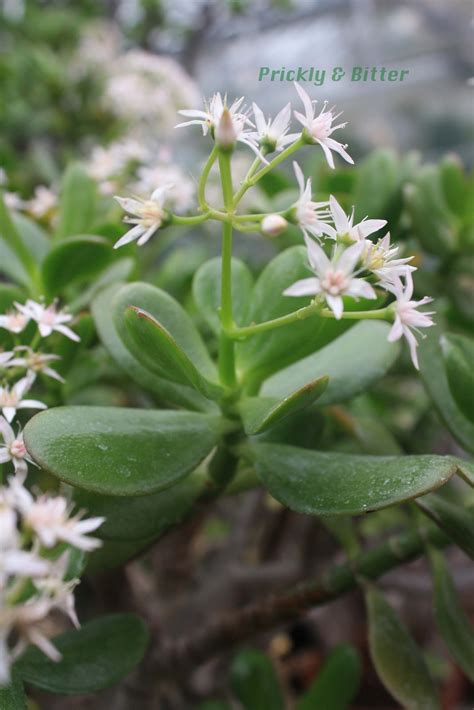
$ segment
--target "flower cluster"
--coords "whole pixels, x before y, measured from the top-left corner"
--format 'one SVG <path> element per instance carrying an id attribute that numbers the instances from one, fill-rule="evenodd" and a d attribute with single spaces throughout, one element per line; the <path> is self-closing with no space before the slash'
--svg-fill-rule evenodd
<path id="1" fill-rule="evenodd" d="M 391 245 L 389 232 L 374 240 L 386 226 L 386 220 L 366 218 L 355 224 L 355 209 L 348 215 L 333 195 L 326 201 L 313 201 L 311 178 L 306 180 L 298 163 L 293 162 L 294 169 L 300 193 L 295 203 L 280 213 L 263 215 L 252 222 L 252 214 L 245 218 L 235 214 L 229 215 L 235 229 L 242 231 L 260 231 L 269 236 L 275 236 L 284 230 L 290 221 L 301 228 L 307 249 L 309 267 L 314 275 L 296 282 L 284 291 L 285 296 L 313 296 L 316 304 L 327 305 L 331 316 L 339 320 L 344 317 L 344 309 L 350 307 L 347 299 L 375 300 L 384 292 L 396 301 L 369 317 L 385 318 L 393 323 L 388 340 L 395 340 L 403 336 L 407 339 L 414 367 L 418 367 L 415 332 L 432 325 L 431 312 L 419 313 L 418 308 L 432 300 L 426 297 L 418 301 L 413 300 L 412 257 L 401 256 L 399 247 Z M 184 109 L 179 111 L 187 120 L 178 124 L 177 128 L 199 125 L 204 136 L 210 135 L 216 146 L 208 162 L 208 175 L 216 150 L 221 153 L 232 151 L 239 142 L 254 151 L 256 158 L 234 199 L 234 208 L 247 190 L 274 166 L 304 146 L 320 146 L 330 168 L 334 168 L 334 152 L 350 164 L 354 162 L 343 144 L 332 138 L 334 132 L 344 128 L 347 123 L 336 123 L 340 115 L 324 103 L 318 112 L 315 102 L 299 85 L 294 84 L 303 105 L 303 112 L 293 112 L 301 127 L 299 132 L 291 132 L 292 105 L 287 104 L 274 119 L 266 118 L 261 109 L 254 103 L 251 110 L 245 107 L 243 96 L 228 105 L 226 96 L 217 93 L 200 109 Z M 142 246 L 161 227 L 173 221 L 174 216 L 168 211 L 170 184 L 160 183 L 148 200 L 116 198 L 129 216 L 124 220 L 134 225 L 117 243 L 116 248 L 135 240 Z M 224 219 L 223 213 L 212 209 L 206 202 L 200 189 L 200 211 L 208 211 L 204 218 Z M 198 216 L 187 218 L 187 223 L 197 223 L 203 219 Z M 267 159 L 270 153 L 277 153 L 271 162 Z"/>
<path id="2" fill-rule="evenodd" d="M 0 486 L 0 686 L 9 683 L 11 665 L 28 644 L 35 644 L 53 660 L 60 660 L 60 654 L 44 633 L 43 627 L 46 618 L 54 609 L 64 612 L 77 627 L 78 623 L 74 608 L 73 591 L 79 580 L 69 574 L 72 548 L 89 552 L 102 543 L 87 535 L 102 524 L 103 518 L 83 519 L 83 513 L 74 514 L 68 500 L 62 496 L 45 494 L 33 495 L 25 486 L 29 464 L 34 464 L 27 451 L 20 426 L 14 421 L 20 409 L 46 409 L 46 403 L 27 397 L 40 373 L 63 383 L 63 379 L 51 364 L 60 359 L 57 355 L 38 351 L 35 345 L 43 338 L 48 338 L 54 331 L 77 342 L 80 337 L 66 325 L 72 320 L 72 315 L 59 310 L 56 303 L 48 305 L 28 299 L 25 304 L 15 303 L 11 312 L 0 315 L 0 328 L 9 332 L 14 341 L 20 334 L 29 335 L 31 322 L 35 324 L 30 345 L 18 345 L 7 351 L 0 352 L 0 465 L 10 464 L 12 474 L 6 485 Z"/>
<path id="3" fill-rule="evenodd" d="M 20 440 L 14 437 L 13 432 L 5 428 L 6 423 L 11 423 L 20 409 L 46 409 L 46 403 L 25 397 L 35 382 L 37 376 L 40 372 L 62 383 L 63 379 L 50 365 L 60 359 L 57 355 L 39 352 L 27 345 L 21 345 L 8 352 L 0 352 L 0 372 L 5 373 L 0 389 L 0 410 L 6 422 L 0 430 L 5 444 L 4 450 L 0 449 L 0 463 L 11 459 L 18 471 L 17 459 L 25 456 L 13 456 L 12 451 Z M 39 338 L 46 338 L 56 331 L 76 342 L 81 339 L 65 324 L 70 322 L 73 316 L 58 309 L 55 302 L 48 306 L 28 299 L 25 304 L 15 303 L 15 309 L 5 314 L 0 315 L 0 328 L 8 331 L 15 336 L 23 332 L 31 321 L 36 322 Z M 24 376 L 11 382 L 6 382 L 8 373 L 16 374 L 20 370 L 26 371 Z"/>
<path id="4" fill-rule="evenodd" d="M 47 636 L 43 627 L 46 617 L 55 610 L 65 613 L 75 626 L 80 626 L 75 611 L 73 591 L 79 581 L 71 571 L 71 558 L 72 548 L 87 551 L 95 549 L 100 545 L 100 541 L 88 535 L 100 526 L 104 519 L 99 517 L 84 519 L 81 513 L 73 515 L 70 503 L 64 497 L 45 494 L 34 496 L 24 486 L 20 477 L 12 477 L 6 486 L 0 487 L 0 686 L 9 683 L 11 666 L 29 644 L 34 644 L 54 661 L 60 660 L 61 655 Z M 10 451 L 22 461 L 24 457 L 24 444 L 18 439 L 10 442 Z M 11 437 L 13 433 L 4 419 L 0 417 L 0 427 L 4 436 Z"/>

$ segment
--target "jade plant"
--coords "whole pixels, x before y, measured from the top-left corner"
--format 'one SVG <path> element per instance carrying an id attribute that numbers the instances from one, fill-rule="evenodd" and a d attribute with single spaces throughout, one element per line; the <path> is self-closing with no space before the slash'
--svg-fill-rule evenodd
<path id="1" fill-rule="evenodd" d="M 472 451 L 472 342 L 463 335 L 449 334 L 435 341 L 441 355 L 432 358 L 424 343 L 425 328 L 435 331 L 436 309 L 423 310 L 432 298 L 415 296 L 414 260 L 389 239 L 385 219 L 355 219 L 332 194 L 317 202 L 298 162 L 292 163 L 300 193 L 297 200 L 276 211 L 243 213 L 240 206 L 244 195 L 300 150 L 321 150 L 332 170 L 335 153 L 352 165 L 347 147 L 331 136 L 345 126 L 326 105 L 316 112 L 316 103 L 297 85 L 304 112 L 294 112 L 299 128 L 291 133 L 292 112 L 289 104 L 271 121 L 253 104 L 253 122 L 241 99 L 230 105 L 217 93 L 202 110 L 182 111 L 188 120 L 177 128 L 198 124 L 212 147 L 198 183 L 198 206 L 195 214 L 175 214 L 167 201 L 170 185 L 159 185 L 148 200 L 117 196 L 129 228 L 119 239 L 107 224 L 86 237 L 80 234 L 91 227 L 91 181 L 76 167 L 67 174 L 55 233 L 38 260 L 32 251 L 31 224 L 1 206 L 0 225 L 10 278 L 21 286 L 0 285 L 3 300 L 0 405 L 0 457 L 5 473 L 0 495 L 2 559 L 0 563 L 0 691 L 13 708 L 24 706 L 23 683 L 59 693 L 90 693 L 119 681 L 144 657 L 148 637 L 142 621 L 132 614 L 108 615 L 50 640 L 44 635 L 42 623 L 52 609 L 61 609 L 79 627 L 72 593 L 82 574 L 124 562 L 150 548 L 164 532 L 220 498 L 260 486 L 290 511 L 317 517 L 342 546 L 348 561 L 329 570 L 324 579 L 235 611 L 235 616 L 196 631 L 188 646 L 193 660 L 246 640 L 255 632 L 295 617 L 314 604 L 324 604 L 357 585 L 365 595 L 373 662 L 385 687 L 405 707 L 439 708 L 436 688 L 420 650 L 374 581 L 387 570 L 425 553 L 432 566 L 438 627 L 458 665 L 472 678 L 474 639 L 460 608 L 442 550 L 451 540 L 472 557 L 474 544 L 472 511 L 459 494 L 474 483 L 473 463 L 450 455 L 404 455 L 378 425 L 379 455 L 343 449 L 339 430 L 326 426 L 330 420 L 352 426 L 340 405 L 371 390 L 395 365 L 405 340 L 414 370 L 432 361 L 436 370 L 427 388 L 451 408 L 447 415 L 454 428 L 465 421 L 465 448 Z M 192 282 L 193 311 L 189 312 L 167 292 L 149 283 L 130 280 L 136 271 L 135 241 L 141 248 L 170 227 L 198 228 L 209 221 L 221 229 L 221 254 L 198 267 Z M 233 240 L 279 236 L 291 226 L 299 228 L 301 243 L 281 251 L 255 279 L 247 264 L 233 256 Z M 100 406 L 102 389 L 90 407 L 67 382 L 97 383 L 97 368 L 135 383 L 140 395 L 130 398 L 136 406 Z M 392 507 L 406 511 L 407 530 L 370 550 L 363 549 L 354 517 Z M 233 158 L 240 144 L 255 155 L 241 184 L 232 179 Z M 189 664 L 185 643 L 165 658 L 155 658 L 156 667 L 167 673 Z M 211 172 L 219 168 L 223 203 L 211 206 L 205 189 Z M 45 409 L 28 420 L 16 421 L 19 409 Z"/>

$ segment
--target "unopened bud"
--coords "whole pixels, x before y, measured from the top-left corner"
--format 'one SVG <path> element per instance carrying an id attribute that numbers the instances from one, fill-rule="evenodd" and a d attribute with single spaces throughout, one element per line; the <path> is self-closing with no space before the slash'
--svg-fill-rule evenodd
<path id="1" fill-rule="evenodd" d="M 276 214 L 271 214 L 264 217 L 261 223 L 261 232 L 267 236 L 273 237 L 278 235 L 287 228 L 288 224 L 287 220 L 283 216 Z"/>
<path id="2" fill-rule="evenodd" d="M 232 117 L 229 110 L 225 107 L 215 130 L 215 139 L 217 144 L 222 148 L 228 149 L 232 148 L 237 138 L 237 134 L 235 128 Z"/>

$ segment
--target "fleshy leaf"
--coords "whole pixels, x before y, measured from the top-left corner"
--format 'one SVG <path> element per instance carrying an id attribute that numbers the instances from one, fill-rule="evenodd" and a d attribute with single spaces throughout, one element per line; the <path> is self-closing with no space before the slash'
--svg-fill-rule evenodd
<path id="1" fill-rule="evenodd" d="M 275 498 L 291 509 L 301 513 L 313 515 L 355 515 L 385 507 L 422 495 L 444 484 L 457 470 L 457 463 L 451 457 L 431 456 L 372 456 L 313 451 L 285 445 L 253 442 L 243 447 L 243 453 L 253 461 L 258 475 L 264 485 Z"/>
<path id="2" fill-rule="evenodd" d="M 194 277 L 192 289 L 194 299 L 199 310 L 215 334 L 219 333 L 220 325 L 218 312 L 220 307 L 221 271 L 221 258 L 215 258 L 204 263 L 197 271 Z M 253 281 L 252 275 L 246 265 L 240 260 L 232 258 L 232 281 L 233 311 L 234 319 L 237 325 L 244 325 L 252 293 Z"/>
<path id="3" fill-rule="evenodd" d="M 207 399 L 190 387 L 179 385 L 149 372 L 129 351 L 123 343 L 118 333 L 112 316 L 113 312 L 112 304 L 114 301 L 116 309 L 124 310 L 128 302 L 128 298 L 122 299 L 122 284 L 112 284 L 101 292 L 94 300 L 92 306 L 92 311 L 99 336 L 110 354 L 119 367 L 141 387 L 146 391 L 150 392 L 162 402 L 183 406 L 188 409 L 202 411 L 214 406 Z"/>
<path id="4" fill-rule="evenodd" d="M 460 600 L 456 592 L 449 570 L 442 552 L 435 548 L 429 548 L 429 556 L 434 586 L 434 607 L 436 622 L 442 636 L 453 657 L 471 681 L 474 682 L 474 631 L 471 622 L 461 607 Z"/>
<path id="5" fill-rule="evenodd" d="M 448 382 L 453 397 L 462 413 L 472 422 L 474 422 L 474 340 L 461 335 L 447 334 L 441 338 L 440 345 L 445 364 Z"/>
<path id="6" fill-rule="evenodd" d="M 283 399 L 267 397 L 250 397 L 242 399 L 239 404 L 239 408 L 243 421 L 245 430 L 248 435 L 259 434 L 276 425 L 283 419 L 298 412 L 312 404 L 323 394 L 327 386 L 328 378 L 324 376 L 306 384 Z"/>
<path id="7" fill-rule="evenodd" d="M 449 501 L 438 495 L 430 495 L 422 498 L 417 501 L 419 507 L 469 556 L 474 560 L 474 510 L 471 508 L 466 508 Z"/>
<path id="8" fill-rule="evenodd" d="M 165 489 L 186 476 L 208 455 L 219 440 L 220 418 L 209 415 L 176 411 L 160 411 L 107 407 L 77 407 L 56 407 L 32 418 L 25 427 L 25 441 L 30 454 L 41 467 L 72 485 L 106 495 L 140 496 Z"/>
<path id="9" fill-rule="evenodd" d="M 26 682 L 41 689 L 60 694 L 83 694 L 95 692 L 110 687 L 129 674 L 144 656 L 149 638 L 148 632 L 142 620 L 134 614 L 114 614 L 105 616 L 84 624 L 80 629 L 67 632 L 53 639 L 53 643 L 62 655 L 62 660 L 56 663 L 49 659 L 37 647 L 30 647 L 23 655 L 17 664 L 19 672 Z"/>
<path id="10" fill-rule="evenodd" d="M 205 478 L 196 471 L 166 490 L 144 496 L 133 497 L 105 496 L 80 489 L 75 489 L 74 500 L 79 509 L 86 509 L 88 516 L 103 516 L 107 519 L 98 531 L 98 535 L 103 539 L 130 541 L 159 536 L 171 526 L 186 516 L 203 487 Z"/>
<path id="11" fill-rule="evenodd" d="M 436 690 L 420 650 L 392 608 L 381 593 L 371 585 L 366 589 L 365 596 L 369 626 L 369 643 L 372 660 L 379 676 L 384 685 L 394 698 L 407 710 L 440 710 L 440 704 L 437 697 Z"/>
<path id="12" fill-rule="evenodd" d="M 185 352 L 178 344 L 169 331 L 147 311 L 131 306 L 125 312 L 123 316 L 128 335 L 122 333 L 125 344 L 144 367 L 157 374 L 179 384 L 191 386 L 209 399 L 220 399 L 223 394 L 223 390 L 217 383 L 207 380 L 199 371 Z"/>
<path id="13" fill-rule="evenodd" d="M 93 225 L 95 215 L 96 195 L 96 186 L 94 182 L 88 175 L 84 167 L 78 164 L 72 164 L 67 169 L 64 175 L 61 187 L 58 224 L 55 237 L 59 239 L 79 234 L 87 234 Z"/>
<path id="14" fill-rule="evenodd" d="M 120 567 L 132 559 L 136 558 L 149 549 L 155 539 L 155 536 L 148 538 L 127 541 L 123 540 L 104 540 L 102 546 L 92 552 L 88 555 L 87 566 L 87 572 L 93 574 L 103 574 L 104 571 Z"/>
<path id="15" fill-rule="evenodd" d="M 400 348 L 398 343 L 388 343 L 387 338 L 390 328 L 388 324 L 382 322 L 364 321 L 359 323 L 325 347 L 275 374 L 263 383 L 260 394 L 264 396 L 283 397 L 318 377 L 326 374 L 329 378 L 329 385 L 318 401 L 318 406 L 324 406 L 349 399 L 366 390 L 373 384 L 384 376 L 399 354 Z"/>
<path id="16" fill-rule="evenodd" d="M 12 674 L 11 683 L 5 687 L 0 686 L 0 708 L 3 710 L 27 710 L 27 699 L 22 680 L 18 673 L 14 670 Z"/>
<path id="17" fill-rule="evenodd" d="M 425 338 L 420 342 L 419 353 L 420 373 L 426 389 L 431 397 L 438 412 L 445 424 L 453 435 L 466 450 L 474 453 L 474 422 L 469 421 L 460 410 L 451 392 L 443 360 L 441 348 L 439 342 L 442 330 L 438 327 L 434 327 L 429 329 Z"/>
<path id="18" fill-rule="evenodd" d="M 314 710 L 318 708 L 326 710 L 347 710 L 357 693 L 361 680 L 362 668 L 359 654 L 355 648 L 347 645 L 341 645 L 331 652 L 309 689 L 297 703 L 296 710 Z"/>
<path id="19" fill-rule="evenodd" d="M 271 661 L 264 653 L 255 649 L 248 649 L 240 652 L 233 661 L 231 669 L 231 686 L 238 699 L 246 710 L 263 710 L 267 708 L 273 710 L 284 710 L 283 698 L 280 690 L 277 676 Z"/>
<path id="20" fill-rule="evenodd" d="M 71 284 L 94 276 L 99 273 L 107 266 L 114 256 L 113 250 L 109 242 L 104 237 L 88 235 L 83 235 L 67 238 L 52 248 L 45 260 L 42 267 L 43 281 L 49 296 L 60 294 Z"/>
<path id="21" fill-rule="evenodd" d="M 137 361 L 137 354 L 125 320 L 125 313 L 130 306 L 143 310 L 152 316 L 167 332 L 201 375 L 212 382 L 217 378 L 216 369 L 200 336 L 189 316 L 177 301 L 160 289 L 143 283 L 132 283 L 122 287 L 115 296 L 113 303 L 113 317 L 117 331 L 125 346 L 134 348 L 132 354 Z M 154 362 L 152 371 L 141 363 L 146 372 L 158 373 Z M 168 373 L 163 371 L 161 378 L 169 380 Z"/>

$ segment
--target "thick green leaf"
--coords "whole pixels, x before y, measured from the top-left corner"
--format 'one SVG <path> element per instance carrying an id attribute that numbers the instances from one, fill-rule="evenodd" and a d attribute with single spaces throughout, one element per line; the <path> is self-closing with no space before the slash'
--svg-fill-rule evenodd
<path id="1" fill-rule="evenodd" d="M 447 377 L 451 392 L 456 403 L 463 414 L 472 422 L 474 422 L 474 340 L 460 335 L 448 334 L 441 337 L 440 343 L 441 349 L 446 369 Z"/>
<path id="2" fill-rule="evenodd" d="M 17 672 L 13 672 L 13 677 L 10 685 L 3 687 L 0 686 L 0 706 L 1 710 L 27 710 L 27 699 L 24 688 L 22 679 Z"/>
<path id="3" fill-rule="evenodd" d="M 412 184 L 408 185 L 405 190 L 405 197 L 415 233 L 425 250 L 438 256 L 445 257 L 454 251 L 457 245 L 457 237 L 452 216 L 447 205 L 441 181 L 441 175 L 437 167 L 432 165 L 427 165 L 419 170 Z"/>
<path id="4" fill-rule="evenodd" d="M 35 260 L 38 264 L 42 263 L 50 249 L 51 245 L 50 240 L 46 232 L 35 222 L 31 219 L 20 213 L 12 213 L 12 220 L 22 240 Z"/>
<path id="5" fill-rule="evenodd" d="M 87 572 L 93 575 L 98 574 L 102 575 L 105 571 L 121 567 L 129 561 L 136 558 L 149 549 L 155 539 L 155 536 L 144 539 L 126 541 L 122 540 L 104 540 L 102 546 L 92 552 L 88 555 L 87 566 Z"/>
<path id="6" fill-rule="evenodd" d="M 188 356 L 180 347 L 169 331 L 147 311 L 131 306 L 125 312 L 123 318 L 128 334 L 122 337 L 126 345 L 135 357 L 149 370 L 176 383 L 193 387 L 204 396 L 210 399 L 220 399 L 224 393 L 223 389 L 215 382 L 211 382 L 202 375 Z"/>
<path id="7" fill-rule="evenodd" d="M 435 548 L 429 548 L 429 554 L 434 586 L 434 607 L 436 622 L 442 636 L 453 657 L 472 682 L 474 682 L 474 631 L 471 622 L 461 607 L 460 600 L 457 594 L 447 565 L 442 552 Z"/>
<path id="8" fill-rule="evenodd" d="M 84 624 L 79 630 L 69 631 L 53 639 L 53 643 L 62 654 L 62 660 L 56 663 L 47 658 L 38 648 L 30 647 L 17 663 L 19 673 L 27 683 L 48 691 L 61 694 L 82 694 L 96 692 L 113 685 L 129 674 L 142 659 L 148 645 L 149 635 L 144 623 L 138 616 L 131 614 L 111 614 Z"/>
<path id="9" fill-rule="evenodd" d="M 299 322 L 251 337 L 246 342 L 238 344 L 237 351 L 239 368 L 247 373 L 252 380 L 260 380 L 278 370 L 318 349 L 349 327 L 347 323 L 324 319 L 309 318 Z M 294 282 L 310 275 L 305 248 L 298 246 L 287 249 L 270 262 L 259 277 L 251 295 L 250 307 L 247 316 L 247 323 L 257 323 L 280 317 L 310 303 L 310 297 L 296 298 L 283 296 L 283 291 Z"/>
<path id="10" fill-rule="evenodd" d="M 112 263 L 107 267 L 92 282 L 82 289 L 80 294 L 74 298 L 69 307 L 74 312 L 89 305 L 102 290 L 113 284 L 122 284 L 128 281 L 132 276 L 136 267 L 135 259 L 125 257 Z"/>
<path id="11" fill-rule="evenodd" d="M 443 157 L 440 163 L 440 174 L 442 186 L 446 201 L 451 211 L 462 217 L 469 201 L 467 180 L 463 168 L 462 162 L 456 154 L 450 154 Z"/>
<path id="12" fill-rule="evenodd" d="M 75 489 L 74 500 L 79 509 L 85 509 L 89 516 L 104 516 L 106 520 L 97 533 L 103 539 L 122 540 L 126 541 L 147 539 L 151 537 L 157 537 L 164 533 L 170 526 L 178 522 L 185 517 L 202 491 L 205 480 L 201 474 L 195 472 L 166 490 L 153 494 L 131 498 L 115 496 L 104 496 L 79 489 Z"/>
<path id="13" fill-rule="evenodd" d="M 94 276 L 102 271 L 109 263 L 114 256 L 112 247 L 106 239 L 102 237 L 89 235 L 80 235 L 82 236 L 69 237 L 58 244 L 50 251 L 43 264 L 42 269 L 43 281 L 49 296 L 60 294 L 71 284 Z"/>
<path id="14" fill-rule="evenodd" d="M 94 182 L 88 175 L 85 169 L 80 164 L 72 164 L 66 170 L 62 183 L 58 225 L 55 237 L 59 239 L 79 234 L 87 234 L 92 228 L 95 216 L 96 194 L 96 186 Z"/>
<path id="15" fill-rule="evenodd" d="M 45 411 L 30 420 L 25 429 L 25 441 L 30 454 L 40 466 L 59 478 L 75 486 L 106 495 L 139 496 L 165 489 L 187 475 L 207 456 L 218 441 L 222 421 L 217 417 L 196 413 L 103 407 L 79 407 L 62 407 Z"/>
<path id="16" fill-rule="evenodd" d="M 389 343 L 387 339 L 390 327 L 387 323 L 371 321 L 362 321 L 317 352 L 280 371 L 264 382 L 260 394 L 264 396 L 269 396 L 281 398 L 302 387 L 307 383 L 323 375 L 327 375 L 329 379 L 328 387 L 318 401 L 318 407 L 349 399 L 366 390 L 373 384 L 383 377 L 398 356 L 400 348 L 399 343 Z"/>
<path id="17" fill-rule="evenodd" d="M 140 364 L 124 345 L 118 333 L 112 316 L 113 312 L 112 303 L 115 302 L 118 309 L 125 308 L 128 300 L 121 298 L 122 284 L 112 284 L 101 292 L 94 300 L 92 304 L 92 311 L 99 336 L 110 354 L 119 367 L 141 387 L 155 396 L 163 402 L 183 406 L 188 409 L 202 411 L 214 406 L 199 393 L 189 387 L 173 383 L 150 372 Z"/>
<path id="18" fill-rule="evenodd" d="M 20 285 L 25 286 L 29 286 L 29 277 L 27 272 L 20 260 L 16 255 L 7 242 L 0 238 L 0 274 L 5 276 L 9 279 Z"/>
<path id="19" fill-rule="evenodd" d="M 215 258 L 204 263 L 197 271 L 193 280 L 193 297 L 200 312 L 214 332 L 218 334 L 220 329 L 219 312 L 221 297 L 221 258 Z M 232 280 L 233 314 L 236 325 L 244 325 L 249 307 L 253 285 L 253 278 L 247 266 L 240 260 L 232 258 Z"/>
<path id="20" fill-rule="evenodd" d="M 387 217 L 387 211 L 392 207 L 396 193 L 399 188 L 399 173 L 398 158 L 392 150 L 375 150 L 358 167 L 354 192 L 352 199 L 356 210 L 356 222 L 366 217 L 374 218 Z"/>
<path id="21" fill-rule="evenodd" d="M 441 332 L 440 327 L 434 327 L 429 329 L 425 338 L 420 341 L 419 352 L 420 373 L 426 389 L 431 397 L 440 415 L 447 427 L 465 449 L 474 453 L 474 422 L 469 421 L 460 410 L 451 392 L 443 360 L 441 348 L 439 343 Z"/>
<path id="22" fill-rule="evenodd" d="M 434 685 L 420 651 L 409 633 L 383 595 L 373 585 L 366 588 L 365 597 L 369 626 L 369 643 L 372 660 L 379 676 L 385 687 L 406 710 L 439 710 L 440 706 Z"/>
<path id="23" fill-rule="evenodd" d="M 297 512 L 314 515 L 354 515 L 389 506 L 424 494 L 444 484 L 457 470 L 457 463 L 451 457 L 431 456 L 372 456 L 313 451 L 285 445 L 252 442 L 242 450 L 254 463 L 257 473 L 265 486 L 274 497 L 288 507 Z"/>
<path id="24" fill-rule="evenodd" d="M 267 397 L 253 397 L 243 398 L 239 404 L 239 409 L 244 425 L 245 430 L 248 435 L 259 434 L 276 425 L 283 419 L 304 409 L 315 402 L 325 391 L 328 383 L 328 377 L 323 376 L 306 384 L 283 399 Z"/>
<path id="25" fill-rule="evenodd" d="M 231 668 L 231 685 L 235 694 L 246 710 L 284 710 L 284 704 L 277 677 L 273 666 L 269 658 L 262 652 L 254 649 L 240 651 L 233 661 Z"/>
<path id="26" fill-rule="evenodd" d="M 216 380 L 216 369 L 200 336 L 191 319 L 178 302 L 163 291 L 155 287 L 142 283 L 132 283 L 124 286 L 119 290 L 114 298 L 112 306 L 114 323 L 117 331 L 125 346 L 135 347 L 130 337 L 128 328 L 125 322 L 125 313 L 130 305 L 147 312 L 160 323 L 202 376 L 212 382 Z M 162 379 L 169 379 L 168 372 L 163 372 Z M 156 375 L 156 371 L 144 367 L 145 372 L 152 372 Z M 136 352 L 131 352 L 136 361 Z M 174 382 L 174 386 L 184 386 Z"/>
<path id="27" fill-rule="evenodd" d="M 30 252 L 28 246 L 22 238 L 13 218 L 5 204 L 2 192 L 0 189 L 0 243 L 2 247 L 0 253 L 2 259 L 0 269 L 2 271 L 15 280 L 23 284 L 27 284 L 31 276 L 36 269 L 34 257 Z"/>
<path id="28" fill-rule="evenodd" d="M 296 710 L 315 710 L 319 708 L 326 710 L 347 710 L 358 691 L 361 680 L 362 666 L 359 654 L 355 648 L 347 645 L 341 645 L 331 652 L 309 689 L 297 703 Z"/>
<path id="29" fill-rule="evenodd" d="M 22 302 L 26 299 L 23 291 L 19 288 L 11 284 L 0 283 L 0 315 L 5 313 L 12 308 L 15 301 Z"/>
<path id="30" fill-rule="evenodd" d="M 474 508 L 466 508 L 449 501 L 438 495 L 430 495 L 422 498 L 417 501 L 419 506 L 451 539 L 474 560 Z"/>

